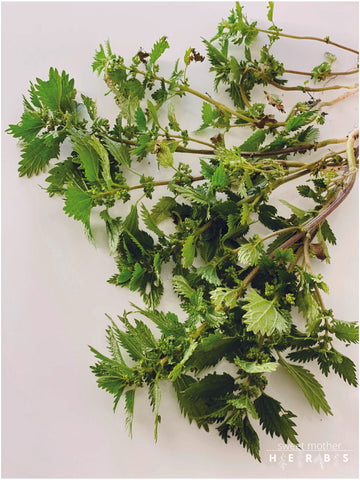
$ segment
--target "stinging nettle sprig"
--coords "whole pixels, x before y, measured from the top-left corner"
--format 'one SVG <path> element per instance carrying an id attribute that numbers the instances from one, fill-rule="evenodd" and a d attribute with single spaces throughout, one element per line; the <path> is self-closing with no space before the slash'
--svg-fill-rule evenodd
<path id="1" fill-rule="evenodd" d="M 20 121 L 6 130 L 21 142 L 20 176 L 33 176 L 49 168 L 47 193 L 65 198 L 64 213 L 83 223 L 88 237 L 93 239 L 90 217 L 98 212 L 108 236 L 109 252 L 115 258 L 117 271 L 108 282 L 138 292 L 144 306 L 134 305 L 109 323 L 106 333 L 109 352 L 106 356 L 90 346 L 97 362 L 91 367 L 99 387 L 114 395 L 114 411 L 124 395 L 127 428 L 132 433 L 136 389 L 147 386 L 155 420 L 155 439 L 160 421 L 161 382 L 168 381 L 173 384 L 182 414 L 207 431 L 214 425 L 224 442 L 234 436 L 256 459 L 260 460 L 259 438 L 253 425 L 259 424 L 265 432 L 297 445 L 295 414 L 265 392 L 271 373 L 280 367 L 292 377 L 315 411 L 332 414 L 321 384 L 304 364 L 315 360 L 325 377 L 334 372 L 350 385 L 357 386 L 355 363 L 336 349 L 336 341 L 358 343 L 358 324 L 338 320 L 323 301 L 321 292 L 329 292 L 323 277 L 312 270 L 316 259 L 330 261 L 327 244 L 335 245 L 336 238 L 328 222 L 329 215 L 346 199 L 354 184 L 357 172 L 358 130 L 343 132 L 340 138 L 318 139 L 330 107 L 358 92 L 358 85 L 333 85 L 331 78 L 357 74 L 357 68 L 344 73 L 332 70 L 336 55 L 326 52 L 324 61 L 309 72 L 289 70 L 270 53 L 274 43 L 288 38 L 319 42 L 355 53 L 354 49 L 317 37 L 297 37 L 284 33 L 273 21 L 274 2 L 269 2 L 267 17 L 271 25 L 267 30 L 249 22 L 239 3 L 220 24 L 213 39 L 203 41 L 214 80 L 214 96 L 192 89 L 187 72 L 204 61 L 206 56 L 189 46 L 168 77 L 160 74 L 160 58 L 170 47 L 166 36 L 161 37 L 149 51 L 137 50 L 130 62 L 112 52 L 109 42 L 97 50 L 91 68 L 103 78 L 119 110 L 114 126 L 98 115 L 95 100 L 82 94 L 79 99 L 70 75 L 51 67 L 48 80 L 35 79 L 24 102 L 24 112 Z M 283 199 L 290 216 L 281 216 L 272 202 L 271 193 L 280 186 L 296 181 L 295 194 L 312 201 L 307 211 Z M 187 95 L 202 99 L 201 124 L 192 134 L 181 121 L 181 100 Z M 159 310 L 166 283 L 162 267 L 170 262 L 172 269 L 171 285 L 178 297 L 183 314 Z M 304 97 L 285 112 L 283 98 L 275 90 L 303 93 Z M 164 180 L 146 174 L 145 159 L 169 176 Z M 325 103 L 319 96 L 322 91 L 345 89 L 344 93 Z M 112 207 L 131 202 L 130 213 L 114 217 Z M 302 85 L 288 84 L 287 77 L 295 73 L 308 78 Z M 71 155 L 61 160 L 59 149 L 63 143 L 71 144 Z M 217 99 L 219 85 L 224 85 L 228 98 L 225 104 Z M 264 102 L 253 102 L 254 89 L 262 87 Z M 230 366 L 227 372 L 218 372 L 217 365 L 224 358 Z M 251 48 L 255 38 L 267 41 L 260 50 Z M 314 152 L 314 159 L 301 161 L 301 153 Z M 260 225 L 269 231 L 265 236 L 253 232 Z M 183 153 L 193 156 L 191 165 L 182 160 Z M 148 326 L 150 321 L 158 328 L 157 337 Z M 236 145 L 227 139 L 236 132 Z M 298 313 L 304 317 L 301 324 L 295 320 Z"/>

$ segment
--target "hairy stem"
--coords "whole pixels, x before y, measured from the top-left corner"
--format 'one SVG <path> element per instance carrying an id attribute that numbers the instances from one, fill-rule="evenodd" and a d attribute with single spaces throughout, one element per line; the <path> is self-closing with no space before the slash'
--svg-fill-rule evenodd
<path id="1" fill-rule="evenodd" d="M 321 38 L 312 36 L 301 36 L 293 35 L 262 29 L 257 28 L 258 31 L 264 33 L 272 35 L 276 34 L 277 35 L 281 37 L 292 38 L 290 39 L 307 40 L 317 41 L 331 45 L 332 45 L 338 48 L 349 51 L 356 54 L 359 54 L 359 51 L 331 41 L 328 37 L 324 38 L 325 39 Z"/>

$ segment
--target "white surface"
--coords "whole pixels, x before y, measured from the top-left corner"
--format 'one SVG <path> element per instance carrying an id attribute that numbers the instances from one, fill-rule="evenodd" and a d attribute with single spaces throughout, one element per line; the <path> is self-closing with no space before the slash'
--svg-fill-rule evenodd
<path id="1" fill-rule="evenodd" d="M 87 344 L 104 351 L 106 319 L 104 313 L 116 316 L 138 296 L 105 283 L 116 269 L 102 241 L 96 249 L 84 237 L 81 225 L 62 214 L 62 199 L 50 199 L 37 185 L 44 185 L 44 176 L 29 180 L 17 178 L 17 164 L 20 153 L 15 141 L 3 134 L 2 168 L 3 192 L 3 265 L 2 348 L 3 412 L 2 463 L 3 477 L 41 478 L 122 477 L 358 477 L 358 398 L 356 389 L 347 385 L 334 375 L 326 378 L 317 373 L 334 413 L 333 417 L 320 416 L 308 406 L 299 390 L 278 372 L 271 374 L 269 390 L 297 415 L 299 441 L 305 443 L 325 443 L 325 449 L 313 456 L 313 463 L 305 463 L 304 456 L 294 455 L 294 463 L 281 466 L 279 455 L 276 462 L 269 462 L 269 451 L 278 449 L 283 440 L 265 435 L 259 427 L 263 463 L 259 464 L 233 440 L 226 446 L 214 431 L 209 434 L 188 423 L 179 413 L 175 397 L 169 386 L 164 385 L 160 412 L 162 417 L 157 446 L 153 440 L 153 418 L 145 391 L 137 395 L 133 440 L 129 439 L 125 430 L 121 403 L 117 414 L 113 414 L 111 396 L 98 388 L 88 366 L 94 362 Z M 114 51 L 129 59 L 140 46 L 147 50 L 161 35 L 167 35 L 171 46 L 162 63 L 169 69 L 190 45 L 203 52 L 201 37 L 211 38 L 219 20 L 227 15 L 233 3 L 2 3 L 3 67 L 3 132 L 9 123 L 17 123 L 22 111 L 21 96 L 36 77 L 45 78 L 51 65 L 69 72 L 78 91 L 97 99 L 100 113 L 113 119 L 116 114 L 111 98 L 103 96 L 106 87 L 91 71 L 92 56 L 99 43 L 109 39 Z M 334 310 L 336 317 L 350 321 L 358 319 L 358 218 L 357 195 L 355 190 L 330 219 L 340 245 L 330 249 L 332 265 L 319 264 L 317 270 L 323 273 L 331 289 L 325 303 Z M 331 37 L 334 41 L 356 47 L 358 38 L 358 6 L 357 2 L 294 3 L 276 3 L 275 22 L 287 32 Z M 329 50 L 339 56 L 336 70 L 352 69 L 356 62 L 355 55 L 317 43 L 280 40 L 276 50 L 289 68 L 305 70 L 323 62 L 323 52 Z M 357 123 L 357 101 L 349 99 L 330 111 L 337 111 L 324 130 L 323 138 L 346 136 Z M 190 78 L 195 88 L 212 91 L 205 65 L 195 65 Z M 267 26 L 265 2 L 245 4 L 249 19 L 259 19 L 259 25 Z M 336 463 L 327 443 L 332 443 L 349 455 L 347 463 Z M 353 359 L 357 357 L 357 347 L 339 347 Z M 185 116 L 190 117 L 192 100 L 185 101 Z M 324 462 L 324 453 L 331 453 L 330 462 Z M 338 96 L 336 91 L 328 94 L 326 98 Z M 165 307 L 172 308 L 170 297 Z"/>

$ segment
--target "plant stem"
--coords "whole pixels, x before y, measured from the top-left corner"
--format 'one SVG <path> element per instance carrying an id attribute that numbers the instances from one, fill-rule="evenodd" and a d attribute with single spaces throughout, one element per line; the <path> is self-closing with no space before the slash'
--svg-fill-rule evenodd
<path id="1" fill-rule="evenodd" d="M 327 74 L 326 73 L 326 77 L 333 77 L 341 75 L 348 75 L 355 74 L 359 72 L 359 69 L 355 69 L 347 72 L 331 72 Z M 313 75 L 313 72 L 304 72 L 300 71 L 292 70 L 285 69 L 284 72 L 287 73 L 300 75 L 311 76 Z"/>
<path id="2" fill-rule="evenodd" d="M 275 31 L 268 30 L 256 28 L 258 31 L 264 33 L 272 35 L 276 34 L 277 35 L 281 37 L 284 37 L 293 39 L 306 40 L 310 40 L 322 42 L 351 52 L 359 55 L 359 51 L 356 50 L 342 45 L 331 41 L 327 38 L 324 38 L 324 39 L 312 36 L 301 36 L 293 35 L 282 33 Z"/>
<path id="3" fill-rule="evenodd" d="M 346 92 L 340 96 L 331 101 L 323 102 L 322 102 L 318 105 L 318 109 L 320 109 L 326 106 L 331 106 L 345 99 L 350 96 L 354 95 L 354 94 L 358 93 L 359 89 L 357 88 L 358 89 Z"/>
<path id="4" fill-rule="evenodd" d="M 205 95 L 200 92 L 185 85 L 179 85 L 179 88 L 181 91 L 189 93 L 197 97 L 202 99 L 208 103 L 214 105 L 218 109 L 225 112 L 229 113 L 233 116 L 240 118 L 252 124 L 253 124 L 257 121 L 240 113 L 213 99 L 207 95 Z M 161 81 L 167 84 L 171 84 L 171 82 L 162 77 L 156 76 L 158 75 L 153 75 L 154 80 Z M 144 76 L 147 74 L 140 69 L 134 69 L 133 71 Z M 128 67 L 125 68 L 129 69 Z"/>

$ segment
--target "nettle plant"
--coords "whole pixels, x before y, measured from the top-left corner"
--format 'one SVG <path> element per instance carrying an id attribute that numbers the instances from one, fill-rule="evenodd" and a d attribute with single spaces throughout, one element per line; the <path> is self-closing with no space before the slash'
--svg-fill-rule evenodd
<path id="1" fill-rule="evenodd" d="M 332 79 L 359 71 L 333 72 L 334 54 L 326 53 L 326 59 L 309 73 L 289 70 L 271 54 L 273 44 L 286 37 L 303 39 L 283 33 L 273 22 L 273 2 L 268 3 L 269 28 L 260 30 L 256 22 L 249 23 L 239 3 L 220 24 L 213 39 L 204 41 L 204 55 L 190 46 L 166 79 L 160 72 L 160 59 L 169 47 L 167 37 L 161 37 L 149 51 L 137 50 L 130 62 L 112 52 L 109 42 L 97 51 L 91 68 L 103 78 L 120 112 L 114 124 L 98 115 L 95 100 L 81 94 L 81 102 L 68 74 L 51 67 L 48 80 L 37 79 L 30 87 L 20 122 L 9 126 L 8 132 L 21 141 L 20 175 L 31 177 L 50 167 L 47 190 L 50 196 L 60 195 L 65 201 L 64 212 L 84 224 L 88 237 L 93 238 L 90 219 L 97 215 L 103 220 L 117 271 L 108 282 L 138 292 L 143 302 L 111 321 L 106 331 L 109 353 L 105 355 L 90 347 L 97 360 L 91 368 L 99 387 L 114 395 L 114 411 L 124 395 L 127 428 L 132 432 L 135 392 L 146 385 L 155 417 L 155 439 L 160 421 L 161 383 L 167 381 L 173 384 L 182 414 L 207 431 L 214 425 L 225 443 L 232 435 L 259 461 L 259 439 L 254 427 L 258 422 L 267 434 L 298 444 L 294 414 L 266 392 L 270 372 L 283 368 L 295 382 L 315 411 L 333 414 L 319 382 L 303 364 L 316 361 L 323 375 L 336 374 L 351 385 L 357 386 L 355 362 L 335 349 L 336 341 L 358 343 L 358 324 L 337 319 L 323 301 L 321 291 L 329 292 L 322 275 L 314 273 L 312 265 L 317 259 L 329 261 L 328 245 L 337 243 L 327 218 L 345 199 L 355 183 L 358 130 L 343 133 L 341 138 L 319 140 L 320 130 L 332 106 L 357 92 L 357 85 L 334 85 Z M 187 69 L 202 67 L 205 53 L 214 79 L 215 94 L 202 93 L 190 87 Z M 305 197 L 310 207 L 304 210 L 283 199 L 290 215 L 281 216 L 272 201 L 272 191 L 295 180 L 292 198 Z M 194 96 L 202 100 L 198 131 L 190 134 L 180 120 L 183 97 Z M 179 299 L 178 313 L 160 310 L 159 304 L 164 291 L 164 264 L 172 265 L 171 284 Z M 288 109 L 276 90 L 304 95 Z M 320 101 L 321 92 L 345 88 L 347 92 L 329 101 Z M 356 51 L 323 38 L 310 38 L 334 49 Z M 308 79 L 301 85 L 289 85 L 287 78 L 295 73 Z M 72 154 L 60 160 L 60 145 L 71 144 Z M 148 175 L 147 162 L 151 162 L 151 171 L 169 175 L 165 180 Z M 214 99 L 219 88 L 228 97 L 225 104 Z M 114 215 L 114 208 L 127 203 L 126 214 Z M 230 133 L 237 139 L 231 146 L 227 141 Z M 262 102 L 252 102 L 253 89 Z M 191 166 L 182 160 L 191 158 Z"/>

